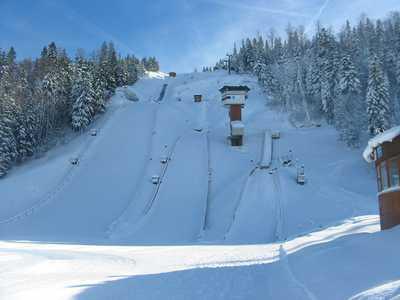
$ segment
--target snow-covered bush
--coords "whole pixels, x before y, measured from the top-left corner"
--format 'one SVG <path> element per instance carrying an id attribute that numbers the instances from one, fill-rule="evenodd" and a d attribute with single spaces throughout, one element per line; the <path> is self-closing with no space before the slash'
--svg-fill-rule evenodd
<path id="1" fill-rule="evenodd" d="M 139 99 L 137 95 L 132 91 L 126 88 L 125 88 L 123 92 L 126 99 L 132 101 L 139 101 Z"/>

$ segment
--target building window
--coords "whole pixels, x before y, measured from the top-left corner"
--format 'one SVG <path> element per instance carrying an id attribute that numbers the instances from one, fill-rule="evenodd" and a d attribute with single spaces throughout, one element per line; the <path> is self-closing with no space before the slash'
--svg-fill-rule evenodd
<path id="1" fill-rule="evenodd" d="M 375 153 L 376 151 L 376 158 L 378 161 L 381 157 L 382 159 L 383 153 L 383 151 L 381 146 L 379 146 L 377 147 Z"/>
<path id="2" fill-rule="evenodd" d="M 382 183 L 381 176 L 381 172 L 380 165 L 376 170 L 377 174 L 378 190 L 380 193 L 382 190 Z"/>
<path id="3" fill-rule="evenodd" d="M 400 181 L 399 172 L 398 163 L 397 159 L 392 159 L 390 162 L 390 181 L 391 187 L 396 187 L 400 186 Z"/>
<path id="4" fill-rule="evenodd" d="M 380 165 L 381 184 L 381 191 L 388 189 L 389 185 L 388 182 L 388 178 L 386 164 L 387 166 L 386 162 L 382 162 Z"/>

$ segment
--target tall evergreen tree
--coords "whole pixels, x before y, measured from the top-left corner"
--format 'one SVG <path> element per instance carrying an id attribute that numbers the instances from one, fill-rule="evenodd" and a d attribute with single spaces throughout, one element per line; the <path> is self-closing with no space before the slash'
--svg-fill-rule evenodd
<path id="1" fill-rule="evenodd" d="M 92 98 L 90 94 L 85 91 L 78 97 L 73 106 L 72 113 L 72 127 L 76 132 L 85 128 L 90 124 L 92 117 L 93 112 L 91 108 L 91 106 Z"/>
<path id="2" fill-rule="evenodd" d="M 371 58 L 369 66 L 369 76 L 367 94 L 366 100 L 367 104 L 368 124 L 368 128 L 371 135 L 379 133 L 389 128 L 390 124 L 389 101 L 388 81 L 382 69 L 381 64 L 377 56 L 378 55 L 373 54 Z"/>
<path id="3" fill-rule="evenodd" d="M 340 138 L 350 146 L 358 146 L 359 143 L 362 125 L 362 118 L 359 112 L 362 111 L 361 96 L 361 85 L 354 65 L 349 54 L 345 54 L 342 58 L 341 62 L 340 77 L 338 95 L 335 104 L 335 118 L 336 126 L 340 133 Z"/>
<path id="4" fill-rule="evenodd" d="M 97 107 L 95 99 L 96 95 L 97 96 L 93 87 L 93 80 L 91 70 L 89 64 L 82 58 L 78 58 L 75 64 L 73 80 L 72 95 L 73 102 L 72 113 L 72 128 L 77 131 L 81 130 L 88 126 L 90 123 Z"/>

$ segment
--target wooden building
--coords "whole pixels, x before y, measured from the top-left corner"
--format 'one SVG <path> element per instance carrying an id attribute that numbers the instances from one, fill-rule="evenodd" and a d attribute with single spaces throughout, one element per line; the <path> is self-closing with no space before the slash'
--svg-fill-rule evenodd
<path id="1" fill-rule="evenodd" d="M 248 92 L 251 90 L 246 86 L 225 86 L 220 89 L 223 104 L 227 106 L 236 105 L 244 106 L 246 101 L 248 97 Z"/>
<path id="2" fill-rule="evenodd" d="M 220 89 L 222 100 L 223 105 L 229 108 L 230 126 L 231 136 L 230 134 L 231 146 L 239 146 L 243 145 L 244 127 L 242 120 L 242 107 L 243 109 L 248 98 L 248 93 L 250 89 L 246 86 L 225 86 Z"/>
<path id="3" fill-rule="evenodd" d="M 380 218 L 381 230 L 388 229 L 400 224 L 400 176 L 399 172 L 400 168 L 400 126 L 398 126 L 386 131 L 383 133 L 370 140 L 367 147 L 364 152 L 364 158 L 369 162 L 375 162 L 377 180 Z"/>
<path id="4" fill-rule="evenodd" d="M 241 111 L 242 107 L 241 105 L 230 105 L 229 108 L 229 112 L 230 120 L 233 121 L 241 121 L 242 119 L 242 115 Z"/>

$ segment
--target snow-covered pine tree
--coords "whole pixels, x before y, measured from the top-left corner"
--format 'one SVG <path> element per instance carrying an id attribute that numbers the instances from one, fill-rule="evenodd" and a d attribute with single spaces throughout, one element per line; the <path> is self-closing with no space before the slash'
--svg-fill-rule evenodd
<path id="1" fill-rule="evenodd" d="M 26 137 L 24 143 L 26 147 L 25 152 L 28 156 L 32 156 L 35 152 L 36 148 L 38 144 L 38 135 L 40 131 L 39 128 L 39 115 L 37 106 L 32 102 L 32 99 L 28 99 L 24 107 L 24 117 L 26 132 Z"/>
<path id="2" fill-rule="evenodd" d="M 370 59 L 369 68 L 369 77 L 368 84 L 366 101 L 367 105 L 368 123 L 368 128 L 371 135 L 375 135 L 388 129 L 390 125 L 389 98 L 388 84 L 388 80 L 382 69 L 378 56 L 376 54 L 372 54 Z"/>
<path id="3" fill-rule="evenodd" d="M 143 77 L 146 71 L 146 70 L 142 62 L 138 62 L 136 65 L 137 74 L 138 78 L 139 78 Z"/>
<path id="4" fill-rule="evenodd" d="M 117 75 L 118 57 L 113 43 L 111 41 L 108 45 L 108 71 L 107 86 L 107 90 L 111 91 L 113 93 L 118 85 L 117 82 Z"/>
<path id="5" fill-rule="evenodd" d="M 245 43 L 244 54 L 244 67 L 246 72 L 250 72 L 249 73 L 253 71 L 253 68 L 256 61 L 255 53 L 252 41 L 248 38 L 247 38 Z"/>
<path id="6" fill-rule="evenodd" d="M 61 113 L 57 110 L 59 106 L 64 99 L 63 97 L 64 93 L 62 82 L 61 74 L 54 70 L 45 75 L 45 76 L 41 83 L 41 94 L 43 98 L 42 101 L 43 101 L 44 115 L 42 120 L 42 124 L 43 132 L 42 138 L 46 138 L 51 131 L 56 130 L 62 121 L 59 117 Z"/>
<path id="7" fill-rule="evenodd" d="M 232 51 L 231 66 L 232 70 L 238 72 L 239 70 L 239 57 L 237 49 L 236 43 L 234 43 L 233 52 Z"/>
<path id="8" fill-rule="evenodd" d="M 5 51 L 3 51 L 0 47 L 0 79 L 1 77 L 1 70 L 4 65 L 6 65 L 6 55 Z"/>
<path id="9" fill-rule="evenodd" d="M 137 60 L 134 56 L 132 57 L 128 55 L 126 59 L 128 76 L 127 80 L 127 84 L 129 85 L 133 85 L 138 79 L 138 69 L 137 67 L 139 63 L 138 58 Z"/>
<path id="10" fill-rule="evenodd" d="M 104 82 L 102 81 L 102 77 L 101 70 L 99 67 L 92 64 L 91 67 L 91 71 L 93 75 L 92 78 L 92 83 L 94 106 L 94 114 L 101 113 L 105 112 L 105 91 L 106 87 Z"/>
<path id="11" fill-rule="evenodd" d="M 268 38 L 264 45 L 263 55 L 265 59 L 265 67 L 256 60 L 260 43 L 259 39 L 248 37 L 242 40 L 240 47 L 233 49 L 233 60 L 239 71 L 258 75 L 261 84 L 265 86 L 269 78 L 275 78 L 277 89 L 273 98 L 287 109 L 299 109 L 301 84 L 305 90 L 306 102 L 312 114 L 315 118 L 317 110 L 321 110 L 328 122 L 334 122 L 339 130 L 338 120 L 345 119 L 341 114 L 342 104 L 350 102 L 352 109 L 367 112 L 367 105 L 364 96 L 373 94 L 369 85 L 372 52 L 378 56 L 380 68 L 383 74 L 382 84 L 388 89 L 383 94 L 387 104 L 380 114 L 374 114 L 374 104 L 369 108 L 369 112 L 375 116 L 375 120 L 383 120 L 388 124 L 399 124 L 400 118 L 400 12 L 390 13 L 388 19 L 375 21 L 363 16 L 358 24 L 354 27 L 348 21 L 336 37 L 331 30 L 318 26 L 316 34 L 309 39 L 304 35 L 304 29 L 288 27 L 287 37 L 283 39 L 272 34 Z M 360 90 L 357 96 L 365 100 L 354 101 L 354 95 L 350 96 L 352 100 L 343 102 L 344 95 L 338 85 L 341 79 L 340 68 L 344 54 L 351 61 L 360 84 Z M 359 126 L 366 127 L 370 113 L 353 113 L 361 119 L 340 122 L 346 127 L 347 133 L 341 132 L 342 140 L 356 141 L 360 132 Z M 255 68 L 250 68 L 255 63 Z M 300 69 L 296 63 L 300 63 Z"/>
<path id="12" fill-rule="evenodd" d="M 253 42 L 253 48 L 252 52 L 254 57 L 254 60 L 252 68 L 252 73 L 258 77 L 260 76 L 260 73 L 263 65 L 266 64 L 266 60 L 264 48 L 264 42 L 261 36 L 259 36 L 258 39 L 254 39 Z"/>
<path id="13" fill-rule="evenodd" d="M 124 86 L 128 84 L 128 71 L 126 61 L 120 58 L 117 63 L 116 70 L 116 82 L 117 86 Z"/>
<path id="14" fill-rule="evenodd" d="M 54 42 L 43 48 L 40 57 L 34 60 L 27 59 L 17 62 L 14 47 L 5 51 L 0 49 L 0 169 L 0 173 L 3 177 L 14 162 L 22 161 L 33 154 L 38 149 L 47 149 L 42 147 L 52 138 L 63 132 L 64 128 L 71 125 L 71 120 L 73 115 L 74 126 L 77 130 L 87 125 L 92 119 L 95 114 L 105 110 L 105 101 L 117 86 L 135 83 L 140 75 L 144 73 L 144 69 L 139 60 L 133 56 L 124 58 L 119 56 L 111 43 L 104 43 L 101 49 L 88 60 L 83 54 L 86 75 L 80 75 L 84 79 L 79 85 L 75 76 L 74 87 L 72 83 L 72 75 L 76 76 L 75 69 L 75 65 L 70 60 L 65 50 L 56 46 Z M 150 62 L 154 71 L 158 66 L 158 61 L 152 56 Z M 118 83 L 116 80 L 118 74 Z"/>
<path id="15" fill-rule="evenodd" d="M 108 42 L 108 44 L 104 42 L 101 47 L 99 56 L 100 74 L 101 80 L 104 84 L 105 90 L 111 92 L 109 93 L 114 93 L 115 89 L 117 86 L 116 69 L 118 61 L 116 52 L 113 44 Z"/>
<path id="16" fill-rule="evenodd" d="M 59 114 L 59 122 L 57 126 L 62 128 L 69 122 L 70 118 L 72 102 L 70 102 L 71 98 L 70 96 L 72 88 L 72 75 L 73 71 L 71 62 L 65 50 L 66 49 L 59 49 L 57 59 L 57 71 L 55 71 L 59 74 L 59 89 L 60 87 L 59 101 L 57 104 L 57 111 Z"/>
<path id="17" fill-rule="evenodd" d="M 17 148 L 17 156 L 18 154 L 17 161 L 19 162 L 23 161 L 30 156 L 32 156 L 34 152 L 34 146 L 31 133 L 29 132 L 29 128 L 27 125 L 27 120 L 26 120 L 24 115 L 19 110 L 17 120 L 17 126 L 15 130 L 15 137 Z"/>
<path id="18" fill-rule="evenodd" d="M 146 63 L 145 67 L 146 69 L 146 70 L 155 72 L 159 71 L 159 64 L 155 57 L 150 57 L 145 61 Z"/>
<path id="19" fill-rule="evenodd" d="M 319 99 L 321 94 L 321 71 L 318 65 L 318 61 L 317 56 L 313 55 L 311 57 L 311 62 L 309 66 L 308 73 L 308 77 L 307 84 L 310 95 L 316 99 Z"/>
<path id="20" fill-rule="evenodd" d="M 317 37 L 318 41 L 318 66 L 320 74 L 320 82 L 321 93 L 320 91 L 321 106 L 322 110 L 325 114 L 328 122 L 333 121 L 333 114 L 334 106 L 333 102 L 334 96 L 333 94 L 335 81 L 334 82 L 335 71 L 334 60 L 333 62 L 334 53 L 333 46 L 334 48 L 333 39 L 331 35 L 324 27 L 319 32 Z"/>
<path id="21" fill-rule="evenodd" d="M 341 140 L 342 140 L 352 147 L 358 146 L 362 124 L 362 118 L 359 112 L 362 111 L 361 99 L 361 85 L 354 65 L 351 58 L 350 54 L 344 54 L 341 60 L 341 66 L 339 74 L 339 78 L 338 93 L 335 104 L 335 124 L 339 131 Z"/>
<path id="22" fill-rule="evenodd" d="M 5 176 L 10 168 L 14 160 L 14 156 L 16 152 L 16 144 L 15 139 L 12 133 L 12 129 L 8 125 L 6 121 L 6 117 L 4 113 L 1 113 L 0 116 L 0 177 Z"/>
<path id="23" fill-rule="evenodd" d="M 79 131 L 87 127 L 90 123 L 92 119 L 93 111 L 91 107 L 91 102 L 93 102 L 93 99 L 91 95 L 85 91 L 83 91 L 81 95 L 78 98 L 73 105 L 72 112 L 72 119 L 71 123 L 72 127 L 75 131 Z"/>
<path id="24" fill-rule="evenodd" d="M 83 129 L 89 125 L 96 110 L 98 105 L 95 98 L 97 96 L 96 92 L 93 87 L 93 75 L 90 68 L 89 63 L 82 58 L 78 58 L 75 64 L 74 68 L 74 72 L 72 90 L 71 94 L 73 103 L 72 111 L 71 124 L 74 130 L 78 131 Z"/>
<path id="25" fill-rule="evenodd" d="M 3 77 L 0 86 L 0 177 L 5 176 L 10 168 L 13 162 L 15 162 L 18 156 L 17 143 L 14 134 L 16 130 L 18 125 L 16 111 L 16 106 L 15 101 L 11 95 L 9 90 L 6 89 L 7 84 L 5 81 L 6 77 Z"/>

